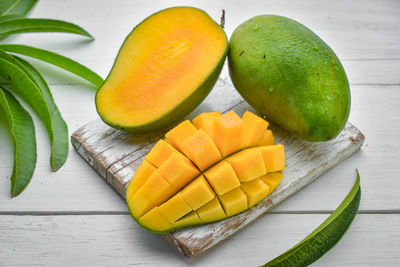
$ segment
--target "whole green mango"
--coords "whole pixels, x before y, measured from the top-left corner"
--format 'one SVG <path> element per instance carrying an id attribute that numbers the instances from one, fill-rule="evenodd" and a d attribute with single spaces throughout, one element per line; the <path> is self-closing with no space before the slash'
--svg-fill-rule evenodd
<path id="1" fill-rule="evenodd" d="M 230 40 L 230 48 L 228 58 L 230 75 L 234 85 L 238 91 L 248 103 L 262 115 L 298 137 L 310 141 L 327 141 L 336 137 L 344 127 L 349 116 L 351 101 L 348 79 L 341 63 L 331 48 L 307 27 L 291 19 L 274 15 L 263 15 L 254 17 L 238 26 L 235 30 Z"/>

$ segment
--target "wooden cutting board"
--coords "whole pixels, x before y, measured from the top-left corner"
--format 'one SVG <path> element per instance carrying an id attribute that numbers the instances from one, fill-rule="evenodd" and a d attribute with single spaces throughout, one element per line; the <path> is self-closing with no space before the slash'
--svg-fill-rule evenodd
<path id="1" fill-rule="evenodd" d="M 184 255 L 191 258 L 197 256 L 211 248 L 247 225 L 267 211 L 317 178 L 322 174 L 348 157 L 358 150 L 364 141 L 364 136 L 357 128 L 348 122 L 346 127 L 338 137 L 330 142 L 314 143 L 303 141 L 291 135 L 274 125 L 270 125 L 275 137 L 275 142 L 284 144 L 286 165 L 282 182 L 274 192 L 265 199 L 249 210 L 228 219 L 219 222 L 172 232 L 163 235 L 164 238 Z M 71 141 L 77 151 L 121 196 L 125 198 L 125 191 L 128 184 L 135 171 L 154 144 L 159 139 L 173 126 L 151 134 L 133 134 L 111 128 L 100 120 L 96 120 L 81 127 L 72 134 Z M 241 116 L 246 110 L 255 111 L 234 91 L 226 72 L 221 77 L 212 92 L 200 106 L 185 118 L 191 119 L 200 113 L 219 110 L 223 113 L 233 109 Z"/>

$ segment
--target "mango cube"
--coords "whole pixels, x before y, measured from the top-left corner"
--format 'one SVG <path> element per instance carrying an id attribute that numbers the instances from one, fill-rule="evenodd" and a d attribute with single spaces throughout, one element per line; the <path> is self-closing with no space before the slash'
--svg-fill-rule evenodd
<path id="1" fill-rule="evenodd" d="M 215 197 L 215 198 L 197 210 L 196 211 L 199 217 L 202 222 L 211 222 L 215 221 L 220 220 L 226 217 L 226 215 L 217 197 Z"/>
<path id="2" fill-rule="evenodd" d="M 246 111 L 242 117 L 242 118 L 244 125 L 245 130 L 243 140 L 243 147 L 248 147 L 257 146 L 259 143 L 263 135 L 269 124 L 269 123 L 260 117 L 251 112 L 247 111 Z"/>
<path id="3" fill-rule="evenodd" d="M 225 159 L 227 161 L 231 164 L 240 182 L 247 182 L 254 179 L 266 174 L 267 171 L 264 165 L 263 157 L 260 151 L 256 148 L 251 148 L 239 152 Z"/>
<path id="4" fill-rule="evenodd" d="M 183 144 L 185 140 L 194 134 L 197 130 L 194 126 L 189 120 L 185 120 L 169 131 L 165 136 L 172 144 L 177 149 L 182 152 L 183 150 Z"/>
<path id="5" fill-rule="evenodd" d="M 178 152 L 175 148 L 163 140 L 159 140 L 145 157 L 146 160 L 158 168 L 162 165 L 161 164 L 169 158 L 172 153 Z"/>
<path id="6" fill-rule="evenodd" d="M 177 221 L 176 221 L 175 225 L 178 227 L 182 227 L 187 226 L 199 224 L 201 222 L 199 217 L 198 216 L 196 212 L 192 211 L 192 212 L 186 215 Z"/>
<path id="7" fill-rule="evenodd" d="M 156 207 L 143 216 L 138 219 L 139 223 L 143 226 L 152 230 L 153 231 L 163 231 L 164 229 L 168 229 L 173 227 L 173 226 L 160 212 L 158 207 Z"/>
<path id="8" fill-rule="evenodd" d="M 193 164 L 186 161 L 183 156 L 177 153 L 174 153 L 159 167 L 158 171 L 165 180 L 172 186 L 178 190 L 187 184 L 200 174 L 199 170 L 193 166 Z"/>
<path id="9" fill-rule="evenodd" d="M 248 207 L 247 199 L 246 194 L 242 191 L 240 187 L 239 187 L 223 195 L 219 196 L 218 197 L 222 205 L 227 216 L 230 216 L 238 213 L 247 209 Z"/>
<path id="10" fill-rule="evenodd" d="M 205 179 L 204 176 L 201 175 L 188 185 L 181 191 L 181 195 L 193 210 L 195 210 L 199 208 L 207 203 L 213 199 L 215 195 L 213 191 L 208 183 Z"/>
<path id="11" fill-rule="evenodd" d="M 189 206 L 183 198 L 179 192 L 160 206 L 159 207 L 159 211 L 164 217 L 168 219 L 169 222 L 173 223 L 184 216 L 185 215 L 192 211 L 191 207 Z"/>
<path id="12" fill-rule="evenodd" d="M 233 111 L 224 114 L 215 120 L 214 125 L 213 136 L 213 140 L 220 152 L 223 157 L 227 156 L 239 150 L 243 147 L 243 141 L 244 131 L 245 131 L 242 119 Z"/>
<path id="13" fill-rule="evenodd" d="M 264 133 L 258 145 L 261 146 L 273 145 L 274 143 L 274 138 L 273 134 L 271 130 L 267 129 Z"/>
<path id="14" fill-rule="evenodd" d="M 193 119 L 193 123 L 196 128 L 198 129 L 202 129 L 206 132 L 208 136 L 212 138 L 214 125 L 215 120 L 221 116 L 221 112 L 219 111 L 217 111 L 215 112 L 202 113 L 198 115 L 198 116 Z"/>
<path id="15" fill-rule="evenodd" d="M 280 183 L 283 177 L 283 173 L 281 172 L 274 172 L 272 173 L 268 173 L 268 174 L 261 177 L 260 177 L 264 182 L 265 183 L 270 187 L 270 191 L 269 194 L 273 192 Z"/>
<path id="16" fill-rule="evenodd" d="M 136 215 L 141 216 L 143 215 L 154 207 L 154 205 L 148 198 L 146 194 L 143 190 L 138 190 L 134 196 L 129 200 L 128 201 L 130 211 L 134 214 L 138 214 Z"/>
<path id="17" fill-rule="evenodd" d="M 182 149 L 183 153 L 201 170 L 204 170 L 222 159 L 221 155 L 219 151 L 211 139 L 204 130 L 201 129 L 196 131 L 193 135 L 188 138 L 183 142 Z"/>
<path id="18" fill-rule="evenodd" d="M 217 194 L 220 195 L 224 194 L 229 191 L 235 188 L 240 186 L 240 183 L 233 168 L 232 168 L 231 164 L 225 161 L 221 161 L 221 162 L 212 167 L 205 172 L 204 175 Z"/>
<path id="19" fill-rule="evenodd" d="M 150 151 L 138 168 L 127 188 L 126 199 L 131 215 L 143 226 L 151 231 L 165 232 L 180 228 L 206 223 L 218 221 L 237 214 L 244 211 L 260 202 L 274 190 L 282 180 L 283 175 L 280 171 L 285 168 L 284 151 L 283 145 L 274 145 L 274 137 L 271 130 L 267 129 L 269 123 L 251 112 L 245 112 L 241 119 L 233 110 L 223 115 L 219 112 L 202 113 L 193 120 L 194 125 L 187 121 L 181 123 L 166 134 L 166 139 L 159 141 Z"/>
<path id="20" fill-rule="evenodd" d="M 175 193 L 176 193 L 177 189 L 171 186 L 161 175 L 158 170 L 150 176 L 141 188 L 137 191 L 135 195 L 141 196 L 145 196 L 153 205 L 153 206 L 157 206 L 165 201 Z"/>
<path id="21" fill-rule="evenodd" d="M 267 197 L 270 191 L 270 187 L 261 180 L 261 179 L 257 178 L 249 182 L 244 183 L 240 186 L 246 195 L 247 195 L 248 205 L 249 208 L 253 206 L 266 197 Z"/>
<path id="22" fill-rule="evenodd" d="M 156 169 L 152 164 L 145 160 L 141 163 L 136 171 L 133 176 L 127 190 L 126 197 L 128 199 L 132 198 L 133 196 L 136 192 L 145 182 Z"/>
<path id="23" fill-rule="evenodd" d="M 263 158 L 264 162 L 267 172 L 275 172 L 284 170 L 285 166 L 284 147 L 281 143 L 276 145 L 264 146 L 257 148 L 261 151 Z"/>

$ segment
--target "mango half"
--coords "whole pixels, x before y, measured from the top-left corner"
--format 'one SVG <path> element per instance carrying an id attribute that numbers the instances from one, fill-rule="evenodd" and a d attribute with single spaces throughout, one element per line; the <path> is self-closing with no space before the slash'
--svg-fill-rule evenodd
<path id="1" fill-rule="evenodd" d="M 154 130 L 178 121 L 202 102 L 214 85 L 221 71 L 228 49 L 228 43 L 226 35 L 222 28 L 203 11 L 192 7 L 175 7 L 160 11 L 148 17 L 135 27 L 125 40 L 118 54 L 114 64 L 106 80 L 96 95 L 96 110 L 104 122 L 115 128 L 133 132 L 142 132 Z"/>
<path id="2" fill-rule="evenodd" d="M 274 145 L 274 138 L 271 130 L 267 129 L 268 122 L 248 111 L 240 118 L 233 110 L 223 115 L 219 112 L 202 113 L 194 119 L 192 124 L 188 119 L 179 124 L 165 135 L 166 139 L 161 140 L 155 144 L 136 171 L 127 188 L 126 199 L 128 207 L 133 218 L 143 227 L 153 232 L 161 233 L 185 227 L 218 221 L 240 213 L 252 207 L 269 195 L 279 184 L 283 177 L 282 171 L 285 167 L 284 146 L 280 144 Z"/>
<path id="3" fill-rule="evenodd" d="M 232 34 L 230 41 L 230 49 L 228 59 L 230 75 L 236 89 L 250 105 L 269 120 L 276 123 L 298 137 L 310 141 L 327 141 L 336 137 L 345 126 L 350 112 L 350 89 L 346 74 L 340 61 L 332 49 L 311 30 L 299 23 L 288 18 L 274 15 L 260 15 L 252 18 L 239 25 Z"/>

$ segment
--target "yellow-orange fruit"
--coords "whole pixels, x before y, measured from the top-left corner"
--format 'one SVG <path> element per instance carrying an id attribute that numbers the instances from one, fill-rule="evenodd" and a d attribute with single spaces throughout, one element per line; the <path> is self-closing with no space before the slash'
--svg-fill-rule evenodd
<path id="1" fill-rule="evenodd" d="M 237 214 L 250 208 L 268 196 L 279 184 L 283 176 L 281 171 L 285 168 L 284 147 L 280 144 L 274 145 L 272 132 L 267 128 L 269 123 L 251 112 L 246 112 L 241 119 L 233 110 L 225 114 L 219 112 L 203 113 L 194 119 L 194 125 L 188 120 L 182 122 L 166 134 L 166 141 L 161 140 L 155 144 L 135 173 L 127 189 L 126 198 L 129 209 L 134 219 L 142 226 L 153 232 L 164 232 L 184 227 L 218 221 Z"/>

